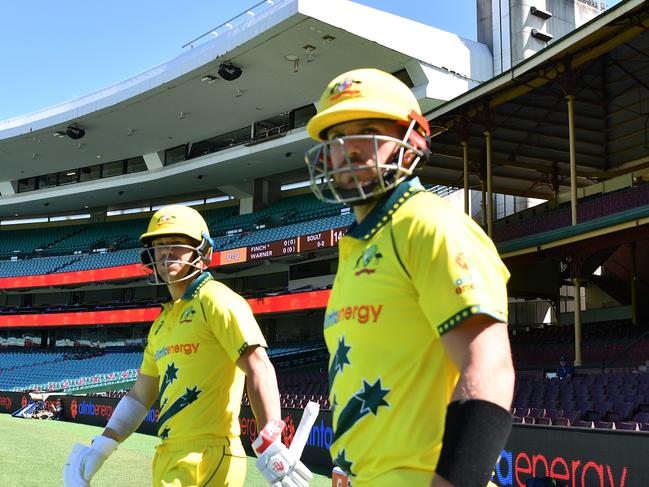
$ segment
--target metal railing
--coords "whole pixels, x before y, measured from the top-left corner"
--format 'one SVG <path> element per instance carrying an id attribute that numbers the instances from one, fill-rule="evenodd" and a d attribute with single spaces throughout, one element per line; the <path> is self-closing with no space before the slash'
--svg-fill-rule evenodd
<path id="1" fill-rule="evenodd" d="M 285 0 L 263 0 L 253 6 L 249 9 L 235 16 L 192 40 L 181 46 L 181 48 L 189 47 L 193 48 L 197 42 L 206 40 L 205 38 L 209 36 L 215 38 L 233 29 L 247 20 L 264 11 L 276 4 L 282 3 Z"/>
<path id="2" fill-rule="evenodd" d="M 452 194 L 459 190 L 459 188 L 446 186 L 442 185 L 436 185 L 427 189 L 427 191 L 435 194 L 442 198 L 443 198 Z"/>

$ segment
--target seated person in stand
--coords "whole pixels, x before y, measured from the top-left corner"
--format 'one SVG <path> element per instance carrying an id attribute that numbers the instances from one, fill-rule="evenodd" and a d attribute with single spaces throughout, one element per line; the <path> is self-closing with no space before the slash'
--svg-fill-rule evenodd
<path id="1" fill-rule="evenodd" d="M 574 375 L 574 368 L 572 364 L 568 363 L 566 356 L 560 356 L 560 365 L 557 369 L 557 378 L 562 379 L 560 380 L 567 379 L 572 379 Z"/>

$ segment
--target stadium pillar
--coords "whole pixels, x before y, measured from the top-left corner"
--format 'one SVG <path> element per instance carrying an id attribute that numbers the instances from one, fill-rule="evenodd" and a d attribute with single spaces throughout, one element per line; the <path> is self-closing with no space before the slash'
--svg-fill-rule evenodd
<path id="1" fill-rule="evenodd" d="M 486 209 L 486 195 L 485 180 L 481 179 L 480 183 L 481 189 L 481 221 L 483 228 L 485 227 L 487 222 Z"/>
<path id="2" fill-rule="evenodd" d="M 486 200 L 487 232 L 488 236 L 492 239 L 493 231 L 493 203 L 492 180 L 492 135 L 490 130 L 484 131 L 486 146 L 486 173 L 487 196 Z"/>
<path id="3" fill-rule="evenodd" d="M 470 201 L 469 178 L 469 160 L 468 143 L 466 139 L 461 142 L 463 149 L 463 172 L 464 194 L 464 210 L 467 215 L 471 216 L 470 207 Z"/>
<path id="4" fill-rule="evenodd" d="M 575 356 L 574 365 L 578 366 L 582 365 L 581 342 L 582 331 L 581 328 L 581 279 L 577 278 L 573 278 L 574 288 L 574 328 L 575 350 Z"/>
<path id="5" fill-rule="evenodd" d="M 631 314 L 632 324 L 635 325 L 637 324 L 637 283 L 636 254 L 636 243 L 632 243 L 631 246 L 631 287 Z"/>
<path id="6" fill-rule="evenodd" d="M 574 112 L 574 95 L 570 94 L 567 97 L 568 113 L 569 135 L 570 172 L 571 190 L 571 209 L 572 225 L 576 225 L 578 223 L 577 216 L 577 180 L 576 157 L 575 129 Z"/>
<path id="7" fill-rule="evenodd" d="M 280 184 L 264 179 L 255 179 L 254 182 L 253 207 L 253 211 L 260 211 L 279 200 L 281 196 L 281 188 Z"/>

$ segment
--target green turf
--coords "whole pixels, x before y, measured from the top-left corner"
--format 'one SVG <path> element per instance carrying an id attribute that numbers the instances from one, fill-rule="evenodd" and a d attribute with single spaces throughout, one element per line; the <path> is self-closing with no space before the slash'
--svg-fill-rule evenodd
<path id="1" fill-rule="evenodd" d="M 101 432 L 101 428 L 90 426 L 63 422 L 12 418 L 9 414 L 0 414 L 0 487 L 62 487 L 62 469 L 69 451 L 76 442 L 88 443 L 91 438 Z M 151 485 L 151 462 L 158 439 L 149 435 L 135 434 L 124 442 L 97 474 L 93 480 L 92 487 L 138 487 Z M 267 485 L 254 466 L 254 459 L 249 458 L 245 485 L 252 487 L 263 487 Z M 314 474 L 314 478 L 310 485 L 317 487 L 331 486 L 331 480 L 327 476 Z"/>

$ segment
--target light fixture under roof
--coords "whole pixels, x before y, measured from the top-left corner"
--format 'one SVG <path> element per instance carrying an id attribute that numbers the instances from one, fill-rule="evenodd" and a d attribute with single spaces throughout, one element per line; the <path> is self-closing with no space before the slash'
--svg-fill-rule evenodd
<path id="1" fill-rule="evenodd" d="M 329 43 L 336 39 L 334 36 L 327 34 L 323 36 L 322 39 L 325 43 Z"/>
<path id="2" fill-rule="evenodd" d="M 284 59 L 290 62 L 294 62 L 300 58 L 296 55 L 292 54 L 288 54 L 284 56 Z"/>
<path id="3" fill-rule="evenodd" d="M 531 29 L 531 36 L 544 42 L 549 42 L 553 39 L 552 35 L 546 32 L 535 29 Z"/>
<path id="4" fill-rule="evenodd" d="M 66 136 L 65 132 L 61 131 L 55 131 L 57 132 L 53 133 L 53 136 L 57 137 L 62 138 Z"/>
<path id="5" fill-rule="evenodd" d="M 202 82 L 206 82 L 207 84 L 211 84 L 219 79 L 217 78 L 219 77 L 212 75 L 208 75 L 210 74 L 203 76 L 201 80 Z"/>
<path id="6" fill-rule="evenodd" d="M 307 44 L 303 46 L 303 49 L 308 52 L 316 50 L 316 47 L 312 45 L 308 44 Z"/>

